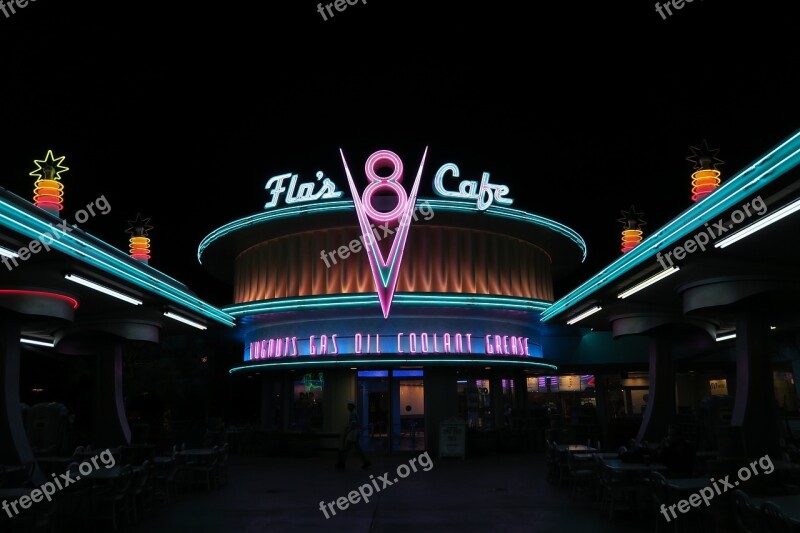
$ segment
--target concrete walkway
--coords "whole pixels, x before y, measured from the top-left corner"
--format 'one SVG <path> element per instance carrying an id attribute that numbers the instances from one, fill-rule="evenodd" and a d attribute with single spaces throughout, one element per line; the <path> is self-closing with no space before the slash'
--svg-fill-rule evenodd
<path id="1" fill-rule="evenodd" d="M 593 532 L 636 533 L 655 530 L 655 517 L 620 516 L 610 521 L 585 493 L 570 499 L 567 489 L 554 487 L 545 481 L 544 453 L 496 455 L 466 459 L 432 459 L 432 467 L 426 472 L 420 465 L 403 480 L 396 474 L 406 472 L 402 466 L 420 454 L 371 456 L 372 468 L 362 471 L 352 455 L 346 471 L 334 469 L 334 454 L 324 454 L 308 459 L 232 455 L 229 462 L 229 483 L 222 488 L 208 492 L 196 491 L 182 494 L 171 505 L 159 505 L 131 531 L 144 533 L 203 532 L 322 532 L 326 531 L 379 532 L 447 531 L 493 533 L 510 532 Z M 361 501 L 342 511 L 333 504 L 336 514 L 326 518 L 320 508 L 320 501 L 332 502 L 374 479 L 379 488 L 367 504 Z M 385 487 L 380 475 L 393 484 Z"/>

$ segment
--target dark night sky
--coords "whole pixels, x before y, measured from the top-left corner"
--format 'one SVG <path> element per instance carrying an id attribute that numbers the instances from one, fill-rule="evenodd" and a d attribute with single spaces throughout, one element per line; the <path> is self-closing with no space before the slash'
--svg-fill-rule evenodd
<path id="1" fill-rule="evenodd" d="M 108 215 L 89 220 L 82 228 L 125 250 L 125 223 L 139 211 L 152 218 L 154 257 L 150 264 L 184 281 L 198 294 L 218 306 L 230 302 L 230 288 L 207 275 L 196 259 L 197 244 L 212 230 L 229 221 L 259 211 L 267 199 L 262 187 L 269 176 L 292 171 L 309 178 L 320 168 L 346 190 L 337 149 L 363 156 L 383 147 L 396 151 L 412 169 L 427 144 L 431 148 L 422 193 L 429 196 L 433 170 L 446 161 L 458 163 L 464 176 L 477 179 L 483 171 L 491 172 L 492 182 L 509 184 L 516 207 L 554 218 L 578 231 L 588 243 L 589 257 L 574 278 L 556 285 L 559 296 L 618 256 L 620 210 L 634 203 L 653 231 L 689 205 L 691 164 L 684 159 L 704 138 L 721 151 L 723 178 L 729 177 L 800 127 L 800 69 L 791 16 L 781 2 L 731 4 L 717 0 L 695 0 L 663 21 L 650 2 L 590 2 L 481 3 L 368 0 L 323 21 L 312 2 L 137 3 L 36 1 L 7 18 L 0 14 L 0 185 L 26 198 L 31 197 L 33 160 L 43 157 L 48 147 L 67 158 L 65 217 L 104 194 L 113 208 Z"/>

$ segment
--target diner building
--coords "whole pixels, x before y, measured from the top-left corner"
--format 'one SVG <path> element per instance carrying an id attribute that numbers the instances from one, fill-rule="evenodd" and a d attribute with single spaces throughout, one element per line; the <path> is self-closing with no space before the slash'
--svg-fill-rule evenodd
<path id="1" fill-rule="evenodd" d="M 515 432 L 516 446 L 543 442 L 549 415 L 574 409 L 582 424 L 575 437 L 599 439 L 593 375 L 576 370 L 565 376 L 560 365 L 582 356 L 590 368 L 596 363 L 590 352 L 609 348 L 618 362 L 635 361 L 647 352 L 644 340 L 632 338 L 614 342 L 608 332 L 584 335 L 576 328 L 540 321 L 554 301 L 553 281 L 575 272 L 587 256 L 585 242 L 577 232 L 559 222 L 514 207 L 514 192 L 487 171 L 470 178 L 455 162 L 432 166 L 428 160 L 435 147 L 413 155 L 381 150 L 359 159 L 341 152 L 342 167 L 305 175 L 289 172 L 266 180 L 263 210 L 231 222 L 211 232 L 199 245 L 198 260 L 214 275 L 233 285 L 233 303 L 222 309 L 238 320 L 234 335 L 242 343 L 242 362 L 229 369 L 233 379 L 260 382 L 260 427 L 265 431 L 311 432 L 329 436 L 328 447 L 335 448 L 340 430 L 347 425 L 346 401 L 354 400 L 363 425 L 362 446 L 376 450 L 440 449 L 440 432 L 445 424 L 462 423 L 472 435 Z"/>

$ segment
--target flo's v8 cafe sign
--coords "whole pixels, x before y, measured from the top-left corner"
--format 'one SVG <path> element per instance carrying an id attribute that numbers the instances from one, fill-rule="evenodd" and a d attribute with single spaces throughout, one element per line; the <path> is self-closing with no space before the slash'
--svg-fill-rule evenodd
<path id="1" fill-rule="evenodd" d="M 512 205 L 513 199 L 507 197 L 509 190 L 508 186 L 490 183 L 490 172 L 482 172 L 480 180 L 460 179 L 460 168 L 454 163 L 444 163 L 433 175 L 432 185 L 434 193 L 440 197 L 457 200 L 474 201 L 478 210 L 485 211 L 495 203 L 501 205 Z M 286 173 L 273 176 L 267 180 L 265 188 L 268 192 L 268 199 L 263 209 L 270 209 L 278 206 L 282 202 L 287 205 L 337 199 L 343 197 L 343 191 L 337 190 L 336 184 L 320 170 L 315 175 L 316 181 L 299 182 L 299 175 L 295 173 Z M 393 153 L 383 149 L 382 152 Z"/>
<path id="2" fill-rule="evenodd" d="M 365 162 L 363 178 L 357 171 L 358 167 L 351 168 L 341 148 L 340 154 L 346 179 L 349 186 L 358 222 L 365 237 L 364 243 L 384 318 L 388 317 L 414 209 L 428 151 L 426 146 L 409 192 L 403 187 L 404 163 L 397 154 L 389 150 L 379 150 L 370 155 Z M 483 172 L 480 181 L 465 179 L 458 181 L 461 177 L 459 167 L 453 163 L 445 163 L 433 175 L 433 190 L 439 196 L 457 201 L 474 202 L 478 210 L 485 211 L 494 204 L 511 205 L 514 201 L 506 196 L 510 191 L 507 186 L 490 183 L 490 173 Z M 343 192 L 336 189 L 336 184 L 319 171 L 314 181 L 300 182 L 297 174 L 287 173 L 274 176 L 267 181 L 265 188 L 270 197 L 263 208 L 270 209 L 278 206 L 281 201 L 289 205 L 331 200 L 342 197 Z M 370 238 L 372 223 L 379 225 L 397 224 L 397 230 L 390 249 L 387 254 Z M 376 195 L 397 197 L 396 205 L 390 211 L 380 210 L 373 204 Z M 361 192 L 356 184 L 357 179 L 362 182 L 367 181 Z"/>

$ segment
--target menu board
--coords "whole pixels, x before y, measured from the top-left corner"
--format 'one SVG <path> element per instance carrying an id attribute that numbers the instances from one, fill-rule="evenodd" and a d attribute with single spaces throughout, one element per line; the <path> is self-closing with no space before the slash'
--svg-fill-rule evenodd
<path id="1" fill-rule="evenodd" d="M 711 395 L 720 395 L 724 396 L 728 395 L 727 383 L 727 379 L 722 379 L 718 380 L 709 380 Z"/>
<path id="2" fill-rule="evenodd" d="M 439 450 L 439 458 L 446 457 L 458 457 L 465 458 L 465 423 L 461 419 L 455 418 L 448 418 L 440 423 Z"/>
<path id="3" fill-rule="evenodd" d="M 562 376 L 558 376 L 558 391 L 580 391 L 581 389 L 580 375 L 564 375 Z"/>

